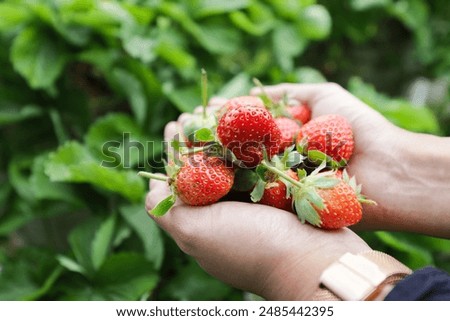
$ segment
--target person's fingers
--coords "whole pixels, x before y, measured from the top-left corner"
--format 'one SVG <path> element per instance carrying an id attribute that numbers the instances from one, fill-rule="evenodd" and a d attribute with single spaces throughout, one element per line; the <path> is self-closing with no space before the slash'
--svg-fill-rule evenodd
<path id="1" fill-rule="evenodd" d="M 181 124 L 185 123 L 191 119 L 192 119 L 193 115 L 192 113 L 182 113 L 178 118 L 178 122 Z"/>
<path id="2" fill-rule="evenodd" d="M 300 101 L 304 103 L 310 103 L 317 99 L 317 95 L 318 96 L 324 93 L 330 92 L 330 90 L 334 91 L 341 86 L 333 83 L 307 84 L 282 83 L 277 85 L 268 86 L 264 86 L 264 92 L 270 97 L 276 101 L 280 99 L 285 95 L 289 97 Z M 262 88 L 256 87 L 250 90 L 251 95 L 258 95 L 262 94 Z"/>
<path id="3" fill-rule="evenodd" d="M 209 102 L 209 105 L 212 106 L 218 106 L 220 107 L 224 105 L 228 100 L 227 98 L 221 97 L 212 97 Z"/>
<path id="4" fill-rule="evenodd" d="M 174 138 L 179 132 L 179 126 L 178 122 L 174 121 L 168 122 L 164 129 L 164 139 L 167 143 L 168 142 L 174 139 Z"/>
<path id="5" fill-rule="evenodd" d="M 168 196 L 171 192 L 167 183 L 167 182 L 162 181 L 155 179 L 150 179 L 149 186 L 151 191 L 147 194 L 146 199 L 145 206 L 147 211 L 151 210 L 152 209 L 162 200 Z M 164 177 L 165 176 L 161 174 L 161 176 L 163 176 Z"/>

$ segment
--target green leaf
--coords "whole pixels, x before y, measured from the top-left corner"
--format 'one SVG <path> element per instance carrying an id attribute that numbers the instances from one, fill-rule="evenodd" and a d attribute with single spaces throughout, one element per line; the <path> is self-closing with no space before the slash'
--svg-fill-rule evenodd
<path id="1" fill-rule="evenodd" d="M 195 16 L 201 18 L 214 15 L 218 15 L 246 8 L 250 4 L 250 0 L 229 0 L 225 1 L 219 0 L 200 0 L 196 7 Z"/>
<path id="2" fill-rule="evenodd" d="M 13 158 L 8 167 L 8 177 L 11 184 L 15 190 L 20 196 L 23 199 L 31 203 L 35 201 L 33 188 L 29 185 L 29 178 L 27 174 L 31 166 L 32 159 L 24 158 L 25 159 L 17 158 Z"/>
<path id="3" fill-rule="evenodd" d="M 300 67 L 295 70 L 295 73 L 297 82 L 302 83 L 322 83 L 327 81 L 325 77 L 316 69 L 309 67 Z"/>
<path id="4" fill-rule="evenodd" d="M 183 266 L 177 270 L 175 276 L 167 282 L 162 290 L 163 297 L 172 300 L 217 300 L 224 297 L 232 291 L 231 287 L 223 283 L 204 272 L 193 259 L 189 259 L 188 264 Z"/>
<path id="5" fill-rule="evenodd" d="M 310 203 L 312 205 L 318 210 L 323 210 L 325 207 L 325 205 L 322 198 L 321 197 L 317 192 L 315 188 L 311 188 L 313 189 L 308 189 L 304 191 L 304 196 Z"/>
<path id="6" fill-rule="evenodd" d="M 264 181 L 266 180 L 266 174 L 268 169 L 267 169 L 265 165 L 259 165 L 255 168 L 255 172 L 260 179 Z"/>
<path id="7" fill-rule="evenodd" d="M 160 268 L 164 257 L 164 248 L 163 239 L 159 228 L 153 220 L 149 218 L 143 206 L 141 205 L 131 205 L 127 206 L 120 207 L 120 212 L 125 221 L 128 223 L 140 238 L 144 247 L 145 258 L 149 261 L 153 263 L 153 267 L 157 270 Z"/>
<path id="8" fill-rule="evenodd" d="M 117 83 L 118 89 L 120 91 L 127 96 L 129 102 L 136 120 L 139 125 L 143 126 L 147 115 L 147 99 L 142 85 L 140 81 L 132 74 L 124 69 L 120 68 L 115 68 L 112 73 L 115 82 Z"/>
<path id="9" fill-rule="evenodd" d="M 62 266 L 68 270 L 74 272 L 79 273 L 85 275 L 87 274 L 87 272 L 83 266 L 82 266 L 72 259 L 66 256 L 62 255 L 59 255 L 56 257 L 61 266 Z"/>
<path id="10" fill-rule="evenodd" d="M 382 242 L 395 250 L 399 252 L 398 255 L 399 259 L 412 269 L 416 269 L 421 268 L 428 265 L 433 265 L 434 261 L 432 256 L 428 249 L 419 246 L 413 243 L 403 239 L 400 234 L 393 233 L 387 232 L 379 231 L 374 233 Z"/>
<path id="11" fill-rule="evenodd" d="M 294 64 L 293 59 L 300 54 L 306 49 L 308 42 L 305 38 L 300 35 L 291 24 L 279 24 L 275 29 L 273 33 L 272 39 L 273 43 L 273 49 L 276 57 L 283 71 L 288 72 L 293 70 Z"/>
<path id="12" fill-rule="evenodd" d="M 15 28 L 19 26 L 24 23 L 28 22 L 32 16 L 31 13 L 24 5 L 11 3 L 0 3 L 0 31 L 4 31 Z"/>
<path id="13" fill-rule="evenodd" d="M 84 273 L 85 276 L 90 277 L 94 276 L 95 269 L 93 261 L 92 250 L 93 239 L 95 238 L 97 232 L 101 225 L 101 222 L 99 218 L 93 218 L 85 222 L 76 226 L 70 233 L 68 239 L 70 245 L 73 253 L 76 259 L 76 263 L 83 268 L 78 272 Z M 65 260 L 66 266 L 72 266 L 67 264 L 67 260 Z"/>
<path id="14" fill-rule="evenodd" d="M 328 189 L 333 187 L 337 185 L 340 181 L 340 179 L 332 177 L 329 177 L 323 176 L 321 177 L 316 178 L 312 181 L 314 182 L 314 186 L 321 189 Z"/>
<path id="15" fill-rule="evenodd" d="M 308 154 L 307 156 L 309 161 L 316 163 L 321 163 L 328 160 L 329 157 L 324 153 L 320 151 L 316 150 L 308 150 Z"/>
<path id="16" fill-rule="evenodd" d="M 306 170 L 302 168 L 303 169 L 297 169 L 297 173 L 299 180 L 301 180 L 307 176 L 307 174 Z"/>
<path id="17" fill-rule="evenodd" d="M 264 194 L 265 189 L 266 185 L 266 182 L 259 178 L 255 186 L 250 195 L 251 196 L 251 200 L 256 203 L 260 201 Z"/>
<path id="18" fill-rule="evenodd" d="M 120 38 L 122 39 L 123 46 L 125 50 L 131 57 L 140 59 L 142 62 L 147 64 L 155 60 L 156 56 L 155 47 L 156 49 L 156 42 L 155 38 L 151 36 L 146 27 L 136 24 L 123 24 L 120 34 Z"/>
<path id="19" fill-rule="evenodd" d="M 108 115 L 100 118 L 90 127 L 84 139 L 87 145 L 96 156 L 102 160 L 103 166 L 111 168 L 130 168 L 136 165 L 141 168 L 145 166 L 151 156 L 154 157 L 162 153 L 162 146 L 161 139 L 147 135 L 144 132 L 139 126 L 129 115 L 118 113 L 109 113 Z"/>
<path id="20" fill-rule="evenodd" d="M 194 109 L 201 104 L 201 92 L 199 86 L 192 86 L 180 87 L 175 90 L 166 86 L 163 90 L 171 102 L 177 107 L 179 111 L 184 112 L 193 112 Z"/>
<path id="21" fill-rule="evenodd" d="M 149 211 L 149 214 L 159 217 L 165 215 L 175 203 L 176 199 L 174 195 L 169 195 L 164 199 L 159 202 L 153 209 Z"/>
<path id="22" fill-rule="evenodd" d="M 15 70 L 22 75 L 33 89 L 52 89 L 56 80 L 61 74 L 65 66 L 67 59 L 65 49 L 54 37 L 48 36 L 44 30 L 40 30 L 36 28 L 27 28 L 22 31 L 14 40 L 11 50 L 11 57 Z"/>
<path id="23" fill-rule="evenodd" d="M 116 221 L 115 216 L 109 216 L 106 220 L 102 222 L 95 234 L 92 243 L 91 251 L 92 263 L 95 270 L 98 270 L 103 263 L 107 257 L 110 251 L 115 230 Z"/>
<path id="24" fill-rule="evenodd" d="M 315 226 L 320 226 L 322 222 L 320 217 L 316 210 L 314 208 L 306 198 L 302 197 L 296 197 L 294 193 L 294 207 L 297 214 L 297 215 L 302 223 L 306 221 Z"/>
<path id="25" fill-rule="evenodd" d="M 212 130 L 208 128 L 202 128 L 195 131 L 195 140 L 197 141 L 204 142 L 208 142 L 213 141 L 216 139 Z"/>
<path id="26" fill-rule="evenodd" d="M 153 268 L 152 263 L 146 260 L 144 256 L 136 253 L 118 253 L 108 257 L 93 281 L 96 290 L 103 295 L 104 300 L 139 300 L 144 295 L 148 297 L 157 284 L 159 278 Z"/>
<path id="27" fill-rule="evenodd" d="M 217 95 L 218 97 L 231 98 L 240 96 L 247 95 L 252 87 L 251 80 L 250 82 L 250 77 L 246 72 L 241 72 L 235 76 L 230 80 L 218 91 Z"/>
<path id="28" fill-rule="evenodd" d="M 75 141 L 70 141 L 60 147 L 57 151 L 50 154 L 48 162 L 45 168 L 45 173 L 49 176 L 52 181 L 60 182 L 89 183 L 100 188 L 117 193 L 132 201 L 137 201 L 141 200 L 145 192 L 143 181 L 132 171 L 118 170 L 105 167 L 90 154 L 87 148 Z"/>
<path id="29" fill-rule="evenodd" d="M 305 37 L 309 39 L 315 40 L 319 40 L 324 39 L 328 37 L 331 31 L 332 24 L 332 20 L 330 15 L 328 11 L 324 6 L 320 5 L 313 5 L 305 8 L 300 14 L 298 21 L 298 25 L 300 33 Z"/>
<path id="30" fill-rule="evenodd" d="M 10 104 L 7 109 L 0 109 L 0 126 L 5 125 L 16 123 L 24 120 L 37 117 L 43 115 L 42 110 L 39 106 L 33 105 L 26 105 L 22 107 L 17 107 Z M 5 103 L 0 103 L 1 106 Z"/>
<path id="31" fill-rule="evenodd" d="M 383 94 L 377 92 L 374 86 L 366 84 L 359 77 L 352 77 L 349 82 L 349 91 L 367 104 L 378 111 L 395 124 L 405 129 L 416 132 L 439 133 L 439 125 L 436 117 L 430 109 L 425 106 L 416 106 L 403 99 L 395 98 L 393 99 Z"/>
<path id="32" fill-rule="evenodd" d="M 230 17 L 231 21 L 238 27 L 250 34 L 254 36 L 261 36 L 267 33 L 273 28 L 275 20 L 272 12 L 269 7 L 260 2 L 253 1 L 251 5 L 247 8 L 246 12 L 240 11 L 231 12 Z"/>
<path id="33" fill-rule="evenodd" d="M 82 205 L 83 203 L 80 198 L 78 198 L 73 187 L 68 184 L 59 183 L 51 182 L 49 178 L 45 173 L 45 167 L 48 160 L 48 154 L 46 153 L 39 156 L 35 157 L 33 163 L 29 183 L 35 197 L 40 200 L 48 199 L 53 200 L 62 200 L 68 202 L 75 205 Z"/>
<path id="34" fill-rule="evenodd" d="M 392 4 L 392 0 L 350 0 L 350 4 L 353 9 L 357 11 L 362 11 L 371 9 L 379 7 L 386 7 L 391 4 Z"/>

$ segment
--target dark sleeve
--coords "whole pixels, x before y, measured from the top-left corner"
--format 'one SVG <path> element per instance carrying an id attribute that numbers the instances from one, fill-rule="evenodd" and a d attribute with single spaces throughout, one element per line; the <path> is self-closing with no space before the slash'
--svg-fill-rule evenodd
<path id="1" fill-rule="evenodd" d="M 445 301 L 450 300 L 450 275 L 443 271 L 433 267 L 426 267 L 416 271 L 412 274 L 408 276 L 397 284 L 390 293 L 386 296 L 385 301 Z"/>

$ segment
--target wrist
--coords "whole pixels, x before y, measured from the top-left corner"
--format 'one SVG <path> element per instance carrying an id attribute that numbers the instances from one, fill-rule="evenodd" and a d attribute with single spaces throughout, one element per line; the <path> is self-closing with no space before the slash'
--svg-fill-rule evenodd
<path id="1" fill-rule="evenodd" d="M 312 300 L 343 300 L 347 301 L 366 300 L 370 301 L 379 300 L 383 300 L 396 284 L 412 272 L 411 270 L 389 255 L 376 251 L 368 251 L 355 255 L 350 253 L 346 253 L 324 270 L 320 278 L 321 285 L 316 291 Z"/>
<path id="2" fill-rule="evenodd" d="M 289 247 L 289 251 L 280 255 L 280 259 L 275 262 L 267 278 L 262 294 L 263 297 L 269 300 L 311 300 L 320 283 L 320 277 L 324 270 L 343 255 L 348 252 L 356 254 L 359 253 L 369 251 L 370 247 L 361 239 L 349 229 L 343 229 L 338 231 L 328 232 L 322 231 L 310 226 L 314 233 L 320 233 L 320 239 L 312 239 L 307 243 L 302 243 Z"/>

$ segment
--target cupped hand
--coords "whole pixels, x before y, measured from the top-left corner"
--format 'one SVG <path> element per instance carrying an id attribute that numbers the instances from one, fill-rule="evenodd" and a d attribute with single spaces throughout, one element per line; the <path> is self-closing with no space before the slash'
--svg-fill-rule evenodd
<path id="1" fill-rule="evenodd" d="M 362 193 L 377 202 L 378 206 L 364 205 L 364 212 L 362 221 L 352 228 L 357 229 L 410 231 L 437 236 L 450 237 L 450 230 L 439 222 L 449 221 L 448 207 L 438 199 L 440 194 L 443 198 L 448 186 L 443 186 L 442 177 L 448 177 L 444 169 L 449 168 L 439 151 L 449 150 L 448 141 L 427 135 L 410 133 L 391 124 L 388 120 L 337 84 L 332 83 L 314 84 L 294 84 L 287 83 L 264 87 L 265 94 L 278 101 L 284 95 L 309 105 L 312 111 L 312 118 L 327 114 L 338 114 L 345 117 L 350 122 L 354 134 L 355 148 L 347 168 L 350 175 L 355 175 L 357 180 L 363 186 Z M 261 88 L 253 88 L 252 95 L 261 94 Z M 426 159 L 422 155 L 436 155 Z"/>
<path id="2" fill-rule="evenodd" d="M 195 258 L 201 267 L 211 275 L 233 286 L 259 295 L 270 300 L 309 300 L 318 286 L 320 274 L 330 264 L 346 252 L 359 253 L 370 249 L 361 239 L 347 228 L 332 232 L 326 232 L 300 222 L 293 213 L 262 205 L 237 202 L 222 202 L 207 206 L 197 207 L 188 206 L 178 202 L 164 217 L 152 217 L 165 231 L 169 233 L 184 252 Z M 150 210 L 161 200 L 170 194 L 166 182 L 151 180 L 145 207 Z"/>
<path id="3" fill-rule="evenodd" d="M 358 253 L 369 249 L 365 242 L 348 229 L 331 232 L 326 232 L 300 222 L 296 216 L 291 213 L 264 205 L 235 202 L 222 202 L 208 206 L 196 207 L 188 206 L 178 201 L 170 211 L 162 217 L 152 217 L 160 227 L 169 233 L 183 251 L 195 258 L 202 268 L 215 277 L 233 286 L 262 296 L 267 299 L 282 300 L 309 300 L 319 284 L 319 276 L 323 270 L 345 252 Z M 167 183 L 156 180 L 150 180 L 150 190 L 146 199 L 146 209 L 150 210 L 170 193 Z M 190 114 L 182 114 L 177 122 L 170 122 L 165 129 L 165 138 L 168 142 L 180 131 L 180 123 L 189 120 Z M 210 103 L 213 107 L 207 109 L 214 110 L 214 106 L 221 106 L 226 100 L 214 97 Z"/>

